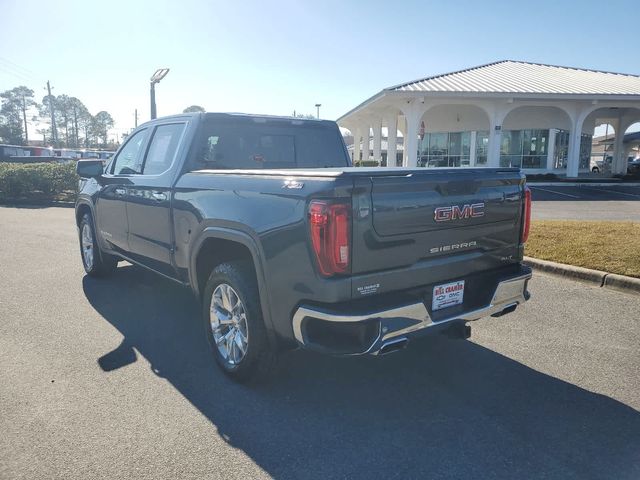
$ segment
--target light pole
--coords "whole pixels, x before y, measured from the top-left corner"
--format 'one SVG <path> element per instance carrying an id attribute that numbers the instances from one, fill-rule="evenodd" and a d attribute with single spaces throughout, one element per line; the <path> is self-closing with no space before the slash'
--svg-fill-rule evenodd
<path id="1" fill-rule="evenodd" d="M 151 120 L 157 118 L 156 104 L 155 99 L 155 84 L 160 82 L 167 74 L 169 71 L 168 67 L 162 69 L 158 69 L 152 76 L 150 80 L 150 98 Z"/>
<path id="2" fill-rule="evenodd" d="M 321 105 L 322 104 L 318 103 L 316 104 L 315 105 L 315 106 L 317 110 L 317 116 L 318 120 L 320 118 L 319 113 L 319 112 Z"/>

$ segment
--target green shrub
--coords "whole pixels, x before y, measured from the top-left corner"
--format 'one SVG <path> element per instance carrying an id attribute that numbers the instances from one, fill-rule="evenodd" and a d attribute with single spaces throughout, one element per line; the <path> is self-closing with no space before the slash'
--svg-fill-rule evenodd
<path id="1" fill-rule="evenodd" d="M 556 174 L 552 173 L 547 173 L 543 174 L 526 174 L 527 183 L 528 182 L 540 182 L 553 181 L 558 180 L 558 176 Z"/>
<path id="2" fill-rule="evenodd" d="M 0 201 L 4 202 L 17 201 L 36 201 L 73 200 L 77 191 L 78 177 L 75 171 L 76 166 L 74 162 L 67 163 L 34 163 L 30 164 L 8 163 L 0 163 Z"/>
<path id="3" fill-rule="evenodd" d="M 359 167 L 378 167 L 379 165 L 377 161 L 370 160 L 366 161 L 360 160 L 362 161 L 357 161 L 354 165 L 354 166 Z"/>

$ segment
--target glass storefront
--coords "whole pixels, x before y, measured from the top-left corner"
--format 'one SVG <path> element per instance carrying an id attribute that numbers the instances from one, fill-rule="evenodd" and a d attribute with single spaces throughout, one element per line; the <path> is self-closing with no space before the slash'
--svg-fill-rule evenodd
<path id="1" fill-rule="evenodd" d="M 477 131 L 476 136 L 476 165 L 482 166 L 486 166 L 488 157 L 489 131 Z"/>
<path id="2" fill-rule="evenodd" d="M 555 147 L 553 169 L 563 169 L 567 168 L 568 158 L 569 143 L 570 137 L 570 132 L 565 130 L 557 130 Z M 582 133 L 581 137 L 579 159 L 579 169 L 589 169 L 592 144 L 592 135 Z"/>
<path id="3" fill-rule="evenodd" d="M 489 135 L 489 131 L 477 131 L 475 145 L 471 144 L 472 132 L 443 132 L 425 133 L 419 144 L 418 166 L 427 167 L 457 167 L 470 165 L 471 149 L 475 148 L 476 166 L 487 166 Z M 502 130 L 500 150 L 500 167 L 518 167 L 524 169 L 546 169 L 549 146 L 549 129 L 529 129 L 525 130 Z M 568 156 L 569 138 L 569 132 L 565 130 L 556 130 L 553 164 L 553 169 L 566 169 Z M 581 138 L 579 169 L 589 169 L 592 136 L 584 133 Z"/>
<path id="4" fill-rule="evenodd" d="M 579 169 L 590 169 L 590 161 L 592 145 L 592 135 L 582 133 L 581 138 L 580 148 L 579 163 Z"/>
<path id="5" fill-rule="evenodd" d="M 470 142 L 470 132 L 438 132 L 436 133 L 425 133 L 419 145 L 419 166 L 428 167 L 456 167 L 469 165 L 470 152 L 469 148 Z"/>
<path id="6" fill-rule="evenodd" d="M 556 137 L 554 156 L 553 169 L 564 169 L 567 167 L 568 157 L 569 135 L 569 131 L 563 130 L 557 130 Z"/>
<path id="7" fill-rule="evenodd" d="M 540 129 L 532 129 L 528 130 L 507 130 L 502 132 L 500 155 L 500 167 L 519 167 L 524 169 L 531 168 L 546 168 L 549 130 Z"/>
<path id="8" fill-rule="evenodd" d="M 476 135 L 476 145 L 472 146 L 471 143 L 472 136 L 470 131 L 463 132 L 443 132 L 425 133 L 419 144 L 419 154 L 418 165 L 425 167 L 457 167 L 470 165 L 471 148 L 475 148 L 476 152 L 476 164 L 482 165 L 486 165 L 487 161 L 488 145 L 488 131 L 479 131 Z"/>

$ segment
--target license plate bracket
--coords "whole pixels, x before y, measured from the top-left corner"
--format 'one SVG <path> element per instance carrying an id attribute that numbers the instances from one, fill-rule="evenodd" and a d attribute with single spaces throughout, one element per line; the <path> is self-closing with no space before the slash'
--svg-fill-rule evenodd
<path id="1" fill-rule="evenodd" d="M 465 281 L 463 280 L 456 281 L 434 286 L 432 297 L 432 310 L 434 311 L 439 310 L 453 306 L 463 304 Z"/>

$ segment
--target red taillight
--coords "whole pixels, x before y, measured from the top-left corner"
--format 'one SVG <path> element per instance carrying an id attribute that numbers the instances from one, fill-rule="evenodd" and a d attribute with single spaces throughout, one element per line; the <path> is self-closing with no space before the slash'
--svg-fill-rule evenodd
<path id="1" fill-rule="evenodd" d="M 531 216 L 531 192 L 528 186 L 525 186 L 524 194 L 523 217 L 523 225 L 521 243 L 526 243 L 528 239 L 530 230 Z"/>
<path id="2" fill-rule="evenodd" d="M 309 210 L 310 235 L 313 249 L 320 273 L 325 276 L 329 276 L 347 272 L 350 264 L 350 206 L 346 204 L 331 203 L 326 201 L 311 201 Z"/>

